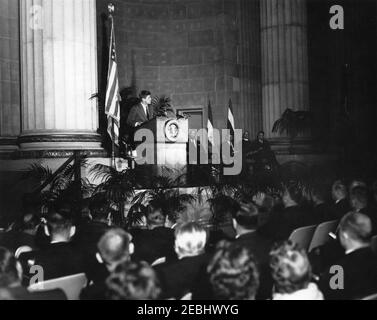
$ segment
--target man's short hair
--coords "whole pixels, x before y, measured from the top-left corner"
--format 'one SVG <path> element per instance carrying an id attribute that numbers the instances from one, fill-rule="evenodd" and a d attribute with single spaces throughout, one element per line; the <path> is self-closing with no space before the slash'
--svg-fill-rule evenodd
<path id="1" fill-rule="evenodd" d="M 93 219 L 96 220 L 106 220 L 108 216 L 109 212 L 109 206 L 106 199 L 104 195 L 102 195 L 98 194 L 90 199 L 89 206 L 90 213 Z"/>
<path id="2" fill-rule="evenodd" d="M 320 200 L 325 201 L 328 193 L 328 186 L 327 186 L 323 184 L 314 184 L 311 189 L 311 195 Z"/>
<path id="3" fill-rule="evenodd" d="M 20 280 L 18 271 L 17 266 L 17 261 L 13 254 L 7 249 L 3 247 L 0 247 L 0 287 L 2 288 L 7 287 L 12 284 Z"/>
<path id="4" fill-rule="evenodd" d="M 265 132 L 261 130 L 261 131 L 258 132 L 257 135 L 258 136 L 261 134 L 265 135 Z"/>
<path id="5" fill-rule="evenodd" d="M 372 186 L 372 190 L 373 194 L 377 194 L 377 180 L 373 182 Z"/>
<path id="6" fill-rule="evenodd" d="M 368 203 L 368 189 L 365 187 L 361 186 L 357 186 L 351 189 L 350 198 L 351 200 L 356 201 L 364 206 L 366 206 Z"/>
<path id="7" fill-rule="evenodd" d="M 108 299 L 115 300 L 155 300 L 159 298 L 161 291 L 159 281 L 154 270 L 145 262 L 126 262 L 118 265 L 110 276 L 106 280 L 107 293 L 106 294 Z"/>
<path id="8" fill-rule="evenodd" d="M 288 185 L 285 190 L 288 194 L 291 199 L 298 204 L 302 203 L 303 197 L 302 191 L 298 185 L 294 184 L 290 185 Z"/>
<path id="9" fill-rule="evenodd" d="M 296 244 L 290 241 L 288 241 L 275 245 L 270 252 L 270 266 L 272 273 L 272 277 L 274 282 L 275 293 L 292 293 L 299 290 L 307 288 L 312 278 L 312 269 L 305 250 L 301 248 Z"/>
<path id="10" fill-rule="evenodd" d="M 139 97 L 140 99 L 144 99 L 151 95 L 151 92 L 147 91 L 148 90 L 144 90 L 140 92 Z"/>
<path id="11" fill-rule="evenodd" d="M 48 215 L 47 220 L 47 226 L 49 231 L 51 235 L 60 234 L 66 232 L 68 232 L 73 225 L 72 218 L 69 216 L 64 215 L 53 211 Z"/>
<path id="12" fill-rule="evenodd" d="M 209 204 L 211 205 L 211 209 L 215 217 L 219 217 L 220 216 L 225 218 L 223 219 L 234 217 L 239 210 L 240 210 L 240 206 L 238 202 L 232 198 L 228 196 L 224 195 L 220 195 L 213 199 L 213 201 Z"/>
<path id="13" fill-rule="evenodd" d="M 240 203 L 240 206 L 238 211 L 233 214 L 233 218 L 237 223 L 237 224 L 246 229 L 252 229 L 258 226 L 258 219 L 259 213 L 258 209 L 254 204 L 250 203 Z"/>
<path id="14" fill-rule="evenodd" d="M 217 298 L 229 300 L 254 300 L 259 286 L 259 274 L 257 266 L 250 248 L 235 243 L 231 243 L 227 241 L 221 241 L 217 246 L 216 251 L 211 261 L 208 266 L 207 271 L 209 275 L 213 291 Z"/>
<path id="15" fill-rule="evenodd" d="M 196 222 L 190 222 L 179 225 L 176 229 L 175 232 L 175 246 L 176 252 L 180 255 L 184 257 L 189 256 L 195 256 L 200 254 L 204 252 L 205 247 L 207 239 L 207 233 L 205 229 Z"/>
<path id="16" fill-rule="evenodd" d="M 150 226 L 163 226 L 165 222 L 166 214 L 166 207 L 162 200 L 155 199 L 151 201 L 150 201 L 148 205 L 146 210 L 146 214 L 147 224 Z"/>
<path id="17" fill-rule="evenodd" d="M 345 184 L 340 180 L 338 180 L 334 182 L 332 188 L 333 192 L 337 192 L 342 193 L 345 197 L 347 194 L 347 188 Z"/>
<path id="18" fill-rule="evenodd" d="M 343 217 L 340 222 L 339 227 L 340 232 L 346 233 L 352 239 L 360 242 L 367 243 L 369 242 L 372 235 L 372 224 L 371 219 L 367 216 L 361 213 L 354 212 L 350 212 Z"/>
<path id="19" fill-rule="evenodd" d="M 99 252 L 106 263 L 116 263 L 124 261 L 128 261 L 130 258 L 130 244 L 132 239 L 131 235 L 122 229 L 118 228 L 114 228 L 107 231 L 100 239 L 97 245 Z"/>

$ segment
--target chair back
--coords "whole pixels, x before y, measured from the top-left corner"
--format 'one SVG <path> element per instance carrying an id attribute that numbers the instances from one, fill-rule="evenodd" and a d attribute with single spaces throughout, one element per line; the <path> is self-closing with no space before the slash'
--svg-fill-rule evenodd
<path id="1" fill-rule="evenodd" d="M 81 291 L 87 284 L 87 279 L 86 274 L 83 273 L 60 278 L 45 281 L 34 284 L 28 287 L 28 291 L 41 291 L 48 290 L 59 289 L 63 290 L 66 295 L 68 300 L 79 300 L 80 295 Z"/>
<path id="2" fill-rule="evenodd" d="M 377 293 L 364 297 L 361 299 L 359 300 L 377 300 Z"/>
<path id="3" fill-rule="evenodd" d="M 166 262 L 166 257 L 162 257 L 157 259 L 151 264 L 152 267 L 155 266 L 162 264 Z"/>
<path id="4" fill-rule="evenodd" d="M 324 222 L 318 225 L 315 231 L 311 242 L 309 248 L 309 252 L 314 249 L 327 243 L 331 238 L 329 237 L 329 233 L 331 232 L 335 232 L 336 229 L 338 225 L 338 220 L 334 220 L 332 221 Z"/>
<path id="5" fill-rule="evenodd" d="M 306 250 L 308 250 L 311 241 L 314 233 L 315 231 L 316 225 L 312 225 L 310 226 L 302 227 L 294 230 L 290 236 L 289 239 L 297 244 L 302 248 Z"/>

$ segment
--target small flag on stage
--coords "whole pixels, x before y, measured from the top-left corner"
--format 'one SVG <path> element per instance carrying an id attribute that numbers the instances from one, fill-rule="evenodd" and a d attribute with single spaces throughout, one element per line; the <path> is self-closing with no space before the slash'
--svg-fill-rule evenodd
<path id="1" fill-rule="evenodd" d="M 214 147 L 214 131 L 213 122 L 212 111 L 211 102 L 212 101 L 208 100 L 208 119 L 207 124 L 208 140 L 212 147 L 213 145 Z"/>
<path id="2" fill-rule="evenodd" d="M 107 86 L 106 95 L 105 107 L 105 112 L 107 116 L 108 122 L 108 132 L 112 140 L 115 145 L 119 146 L 119 140 L 120 118 L 120 106 L 119 83 L 117 66 L 116 51 L 115 35 L 114 28 L 114 23 L 112 15 L 110 15 L 111 23 L 110 49 L 109 58 L 109 65 Z"/>
<path id="3" fill-rule="evenodd" d="M 234 141 L 235 125 L 233 109 L 232 104 L 231 98 L 230 100 L 229 98 L 228 115 L 227 124 L 227 128 L 230 132 L 230 141 L 232 146 L 234 147 Z"/>

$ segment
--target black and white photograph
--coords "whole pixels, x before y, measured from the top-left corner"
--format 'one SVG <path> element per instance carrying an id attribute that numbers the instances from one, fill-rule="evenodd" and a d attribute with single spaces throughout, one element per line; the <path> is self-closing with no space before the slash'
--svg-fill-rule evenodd
<path id="1" fill-rule="evenodd" d="M 137 300 L 126 312 L 137 317 L 173 318 L 179 316 L 214 315 L 223 318 L 246 315 L 251 305 L 240 304 L 242 300 L 377 300 L 377 0 L 0 0 L 0 300 Z"/>

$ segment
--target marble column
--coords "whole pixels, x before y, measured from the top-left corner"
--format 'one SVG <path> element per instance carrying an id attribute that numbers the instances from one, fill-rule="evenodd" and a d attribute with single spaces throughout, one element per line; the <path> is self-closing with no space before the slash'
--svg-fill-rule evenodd
<path id="1" fill-rule="evenodd" d="M 18 135 L 20 134 L 20 89 L 19 64 L 20 60 L 19 53 L 19 24 L 18 9 L 19 11 L 18 1 L 8 0 L 0 0 L 0 89 L 0 152 L 8 152 L 17 149 L 16 143 Z"/>
<path id="2" fill-rule="evenodd" d="M 263 126 L 267 138 L 282 138 L 277 134 L 272 133 L 273 124 L 283 113 L 288 108 L 295 110 L 309 110 L 308 75 L 307 28 L 307 13 L 306 0 L 261 0 L 260 4 L 261 22 L 262 60 L 262 82 Z"/>
<path id="3" fill-rule="evenodd" d="M 238 60 L 240 67 L 240 85 L 241 105 L 242 115 L 241 119 L 244 129 L 249 131 L 251 140 L 256 136 L 258 131 L 263 128 L 262 115 L 261 74 L 261 46 L 260 23 L 260 6 L 259 1 L 240 0 L 239 13 L 239 33 Z"/>
<path id="4" fill-rule="evenodd" d="M 20 0 L 21 62 L 22 131 L 19 141 L 22 150 L 83 149 L 99 149 L 101 144 L 100 137 L 97 133 L 98 123 L 98 109 L 96 100 L 90 100 L 91 96 L 97 92 L 97 47 L 96 24 L 96 0 Z"/>

